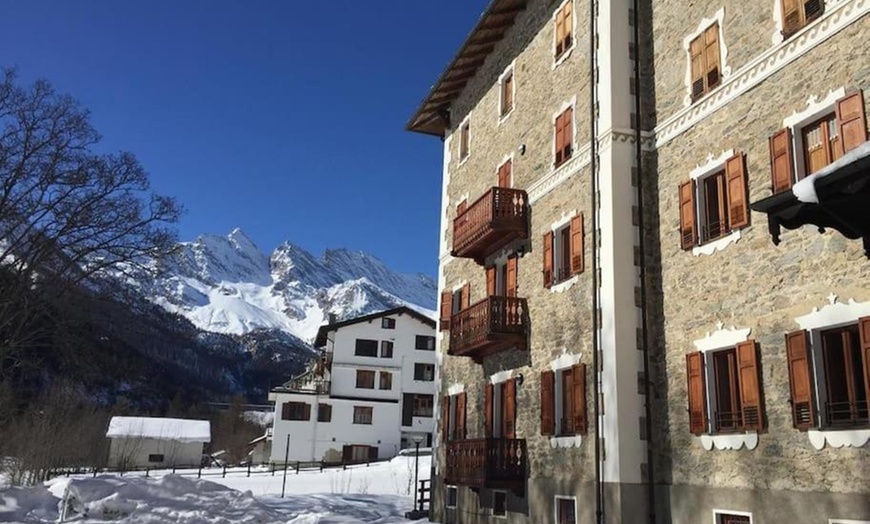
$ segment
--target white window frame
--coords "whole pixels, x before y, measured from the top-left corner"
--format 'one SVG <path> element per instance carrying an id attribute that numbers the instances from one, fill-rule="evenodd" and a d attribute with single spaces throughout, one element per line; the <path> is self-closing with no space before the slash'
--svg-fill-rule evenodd
<path id="1" fill-rule="evenodd" d="M 836 101 L 846 96 L 845 87 L 840 87 L 830 91 L 821 99 L 814 95 L 809 97 L 806 102 L 806 109 L 800 112 L 795 111 L 792 115 L 783 120 L 783 127 L 790 128 L 792 137 L 793 166 L 792 164 L 793 175 L 792 184 L 796 183 L 808 176 L 805 157 L 804 156 L 803 129 L 807 126 L 832 113 L 836 114 Z"/>
<path id="2" fill-rule="evenodd" d="M 577 516 L 578 512 L 577 501 L 577 497 L 575 496 L 556 495 L 554 498 L 554 524 L 559 524 L 559 500 L 569 500 L 573 501 L 574 506 L 574 510 L 575 524 L 577 524 Z"/>
<path id="3" fill-rule="evenodd" d="M 470 111 L 461 122 L 458 128 L 459 137 L 457 141 L 457 156 L 459 159 L 459 166 L 464 165 L 471 156 L 472 148 L 472 136 L 470 132 L 470 121 L 472 114 Z M 463 158 L 462 154 L 462 135 L 463 131 L 466 126 L 468 126 L 467 153 Z"/>
<path id="4" fill-rule="evenodd" d="M 516 108 L 516 92 L 517 80 L 516 75 L 515 60 L 510 63 L 500 75 L 498 79 L 498 103 L 497 124 L 500 125 L 508 119 L 513 113 Z M 508 76 L 512 76 L 511 95 L 512 105 L 510 110 L 506 113 L 503 112 L 503 99 L 502 95 L 503 89 L 503 83 Z"/>
<path id="5" fill-rule="evenodd" d="M 508 514 L 508 492 L 505 490 L 495 489 L 491 491 L 492 496 L 491 501 L 492 504 L 490 513 L 493 518 L 506 519 Z M 505 514 L 501 515 L 495 513 L 495 500 L 498 493 L 504 495 L 504 502 Z"/>
<path id="6" fill-rule="evenodd" d="M 728 50 L 724 36 L 724 25 L 725 7 L 721 7 L 712 17 L 701 19 L 695 31 L 683 38 L 683 47 L 685 52 L 687 65 L 684 82 L 686 93 L 684 100 L 684 106 L 688 107 L 699 102 L 713 92 L 719 89 L 724 83 L 727 78 L 731 76 L 732 68 L 727 64 Z M 716 87 L 707 91 L 696 101 L 692 101 L 691 44 L 695 39 L 704 34 L 707 29 L 714 24 L 718 24 L 719 59 L 720 69 L 720 82 Z"/>
<path id="7" fill-rule="evenodd" d="M 557 118 L 570 108 L 572 111 L 572 120 L 571 124 L 572 132 L 572 141 L 571 145 L 572 151 L 572 155 L 570 159 L 563 161 L 561 165 L 554 168 L 557 172 L 570 163 L 577 156 L 578 150 L 577 123 L 577 111 L 576 113 L 577 98 L 575 94 L 569 101 L 562 103 L 558 111 L 553 113 L 550 126 L 551 130 L 551 153 L 550 157 L 552 166 L 555 166 L 556 144 L 556 133 L 555 126 Z"/>
<path id="8" fill-rule="evenodd" d="M 551 26 L 553 33 L 551 44 L 551 56 L 553 56 L 553 62 L 552 69 L 554 70 L 560 65 L 566 61 L 572 53 L 576 46 L 577 42 L 577 6 L 575 0 L 563 0 L 553 13 L 551 17 Z M 565 50 L 559 57 L 555 56 L 557 44 L 556 37 L 556 17 L 563 8 L 568 2 L 572 2 L 572 31 L 571 46 Z"/>
<path id="9" fill-rule="evenodd" d="M 726 515 L 745 516 L 750 518 L 750 524 L 754 524 L 752 513 L 743 511 L 714 509 L 713 512 L 713 524 L 721 524 L 721 517 Z"/>

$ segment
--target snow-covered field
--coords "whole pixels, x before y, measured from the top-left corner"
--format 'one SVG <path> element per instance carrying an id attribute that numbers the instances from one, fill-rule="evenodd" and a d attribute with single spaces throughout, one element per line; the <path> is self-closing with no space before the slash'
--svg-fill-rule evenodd
<path id="1" fill-rule="evenodd" d="M 0 522 L 45 523 L 69 520 L 77 522 L 196 523 L 223 524 L 242 523 L 333 524 L 398 524 L 411 522 L 401 516 L 412 507 L 412 492 L 414 457 L 399 457 L 389 462 L 340 470 L 288 473 L 286 480 L 286 498 L 280 498 L 284 472 L 252 474 L 250 478 L 243 472 L 231 472 L 224 479 L 217 475 L 197 479 L 195 475 L 165 475 L 151 471 L 149 478 L 141 475 L 59 478 L 31 488 L 11 488 L 0 492 Z M 429 477 L 430 457 L 420 457 L 420 479 Z"/>

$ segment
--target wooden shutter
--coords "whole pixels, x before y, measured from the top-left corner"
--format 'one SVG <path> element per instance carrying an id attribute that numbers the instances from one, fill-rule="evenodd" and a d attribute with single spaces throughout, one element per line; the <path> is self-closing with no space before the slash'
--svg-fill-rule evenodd
<path id="1" fill-rule="evenodd" d="M 686 355 L 687 365 L 688 395 L 690 430 L 693 434 L 698 435 L 705 433 L 707 428 L 706 409 L 706 393 L 703 358 L 704 359 L 702 352 L 695 352 Z"/>
<path id="2" fill-rule="evenodd" d="M 450 398 L 448 395 L 444 395 L 442 400 L 441 411 L 441 426 L 442 440 L 447 441 L 449 438 L 449 434 L 450 402 Z"/>
<path id="3" fill-rule="evenodd" d="M 498 173 L 498 186 L 501 187 L 507 188 L 511 187 L 512 161 L 508 160 L 499 168 Z"/>
<path id="4" fill-rule="evenodd" d="M 691 88 L 691 95 L 693 100 L 699 99 L 705 90 L 705 73 L 706 75 L 704 35 L 700 35 L 690 43 L 690 49 Z"/>
<path id="5" fill-rule="evenodd" d="M 564 18 L 563 25 L 563 32 L 564 50 L 567 50 L 571 45 L 573 26 L 573 1 L 567 1 L 564 7 L 563 14 Z"/>
<path id="6" fill-rule="evenodd" d="M 714 24 L 705 31 L 705 42 L 706 82 L 705 86 L 707 91 L 718 85 L 720 78 L 720 53 L 718 37 L 719 32 L 719 28 L 718 24 Z"/>
<path id="7" fill-rule="evenodd" d="M 509 75 L 504 79 L 503 83 L 503 87 L 504 93 L 503 98 L 502 115 L 506 115 L 512 109 L 513 101 L 513 72 L 511 71 Z"/>
<path id="8" fill-rule="evenodd" d="M 486 278 L 487 292 L 487 296 L 496 296 L 496 278 L 497 268 L 494 266 L 486 268 Z"/>
<path id="9" fill-rule="evenodd" d="M 565 22 L 563 17 L 563 13 L 560 9 L 556 16 L 555 25 L 555 32 L 556 48 L 555 53 L 556 57 L 560 56 L 565 49 L 563 40 L 565 33 Z"/>
<path id="10" fill-rule="evenodd" d="M 502 437 L 510 439 L 516 438 L 516 379 L 508 379 L 503 384 L 503 397 L 504 401 L 503 418 L 502 422 L 503 426 Z"/>
<path id="11" fill-rule="evenodd" d="M 470 283 L 466 283 L 462 288 L 461 293 L 461 309 L 463 310 L 467 309 L 470 305 Z"/>
<path id="12" fill-rule="evenodd" d="M 308 421 L 311 417 L 311 404 L 305 403 L 303 405 L 303 415 L 302 420 Z"/>
<path id="13" fill-rule="evenodd" d="M 484 434 L 485 438 L 491 438 L 493 435 L 493 401 L 494 387 L 492 383 L 488 382 L 485 384 L 484 407 Z"/>
<path id="14" fill-rule="evenodd" d="M 793 183 L 793 173 L 792 134 L 790 128 L 784 128 L 779 131 L 770 137 L 769 142 L 772 183 L 772 190 L 774 194 L 790 189 Z"/>
<path id="15" fill-rule="evenodd" d="M 809 333 L 803 330 L 786 334 L 786 343 L 790 388 L 790 402 L 792 406 L 794 427 L 803 430 L 814 427 L 815 419 L 810 356 L 809 349 Z"/>
<path id="16" fill-rule="evenodd" d="M 573 108 L 568 108 L 563 114 L 563 119 L 562 123 L 563 127 L 563 161 L 568 159 L 572 156 L 573 144 Z"/>
<path id="17" fill-rule="evenodd" d="M 575 434 L 585 434 L 587 430 L 586 390 L 586 368 L 585 364 L 577 364 L 572 367 L 572 380 L 573 426 Z"/>
<path id="18" fill-rule="evenodd" d="M 837 101 L 836 106 L 836 114 L 839 130 L 840 139 L 844 153 L 867 141 L 867 129 L 865 119 L 863 95 L 860 90 Z"/>
<path id="19" fill-rule="evenodd" d="M 782 0 L 783 33 L 788 35 L 798 30 L 801 26 L 801 7 L 800 0 Z"/>
<path id="20" fill-rule="evenodd" d="M 763 426 L 763 416 L 761 408 L 761 393 L 757 343 L 751 340 L 738 344 L 736 348 L 741 405 L 744 429 L 760 431 Z"/>
<path id="21" fill-rule="evenodd" d="M 441 331 L 450 329 L 450 322 L 452 311 L 452 292 L 448 291 L 443 291 L 441 294 L 440 326 Z"/>
<path id="22" fill-rule="evenodd" d="M 863 366 L 864 379 L 866 392 L 866 399 L 870 400 L 870 317 L 864 317 L 859 319 L 859 336 Z"/>
<path id="23" fill-rule="evenodd" d="M 518 284 L 517 280 L 518 272 L 518 259 L 515 255 L 508 258 L 506 266 L 506 291 L 508 297 L 516 297 L 518 293 Z"/>
<path id="24" fill-rule="evenodd" d="M 555 124 L 555 165 L 558 166 L 563 162 L 563 147 L 565 142 L 564 139 L 564 128 L 562 124 L 564 116 L 564 114 L 557 116 Z"/>
<path id="25" fill-rule="evenodd" d="M 552 435 L 555 431 L 555 404 L 554 400 L 555 380 L 555 373 L 550 370 L 541 372 L 541 435 Z"/>
<path id="26" fill-rule="evenodd" d="M 553 281 L 553 239 L 554 235 L 552 231 L 550 231 L 543 235 L 543 272 L 544 288 L 551 288 Z"/>
<path id="27" fill-rule="evenodd" d="M 583 216 L 581 213 L 571 219 L 570 228 L 571 272 L 573 274 L 581 273 L 584 269 L 584 245 Z"/>
<path id="28" fill-rule="evenodd" d="M 749 223 L 749 211 L 747 193 L 747 178 L 745 166 L 745 155 L 742 153 L 738 153 L 726 161 L 725 169 L 726 173 L 729 222 L 731 230 L 747 226 Z"/>
<path id="29" fill-rule="evenodd" d="M 456 439 L 466 439 L 466 393 L 463 392 L 456 395 Z"/>
<path id="30" fill-rule="evenodd" d="M 682 249 L 687 250 L 692 248 L 697 242 L 697 232 L 695 216 L 695 207 L 694 184 L 694 180 L 689 180 L 679 185 L 679 201 L 680 223 L 681 245 Z"/>

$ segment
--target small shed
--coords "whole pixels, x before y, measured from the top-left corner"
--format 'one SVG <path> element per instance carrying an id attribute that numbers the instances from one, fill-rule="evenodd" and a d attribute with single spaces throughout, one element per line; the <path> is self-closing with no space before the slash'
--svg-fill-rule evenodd
<path id="1" fill-rule="evenodd" d="M 153 468 L 166 467 L 195 467 L 201 464 L 204 444 L 210 442 L 210 422 L 205 420 L 150 417 L 136 417 L 116 416 L 111 419 L 106 436 L 110 439 L 109 466 L 124 470 L 149 467 Z"/>

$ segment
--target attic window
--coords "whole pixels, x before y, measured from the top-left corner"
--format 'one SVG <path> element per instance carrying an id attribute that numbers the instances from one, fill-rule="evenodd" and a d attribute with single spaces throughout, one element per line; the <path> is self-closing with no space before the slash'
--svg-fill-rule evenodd
<path id="1" fill-rule="evenodd" d="M 395 329 L 396 322 L 394 318 L 387 317 L 383 317 L 385 318 L 382 318 L 382 328 L 385 329 Z"/>

